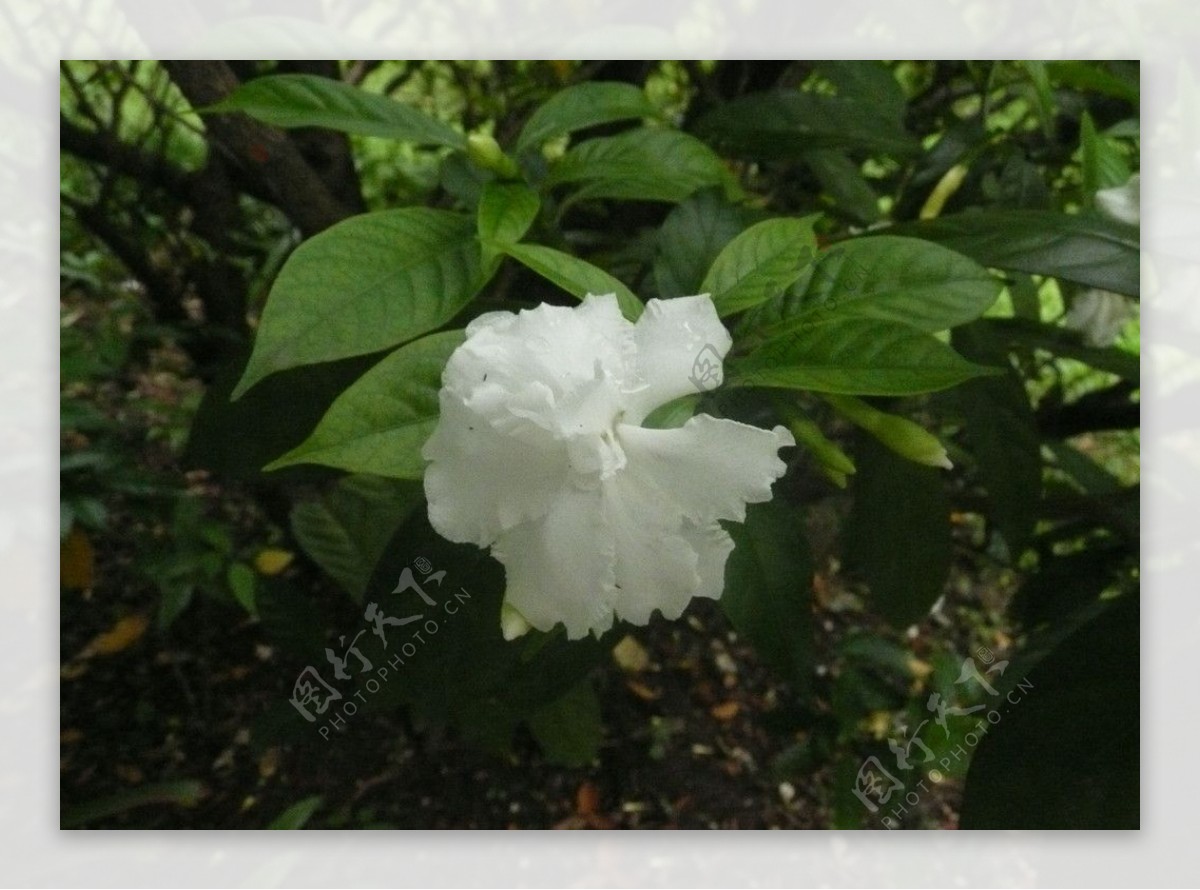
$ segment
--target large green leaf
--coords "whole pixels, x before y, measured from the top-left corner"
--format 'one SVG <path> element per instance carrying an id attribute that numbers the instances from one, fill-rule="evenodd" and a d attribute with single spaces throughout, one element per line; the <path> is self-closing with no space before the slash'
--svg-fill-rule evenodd
<path id="1" fill-rule="evenodd" d="M 445 324 L 469 302 L 481 285 L 480 252 L 472 220 L 460 214 L 425 208 L 408 208 L 353 216 L 302 243 L 284 265 L 267 300 L 250 361 L 233 395 L 235 399 L 268 374 L 288 368 L 370 353 L 410 340 Z"/>
<path id="2" fill-rule="evenodd" d="M 430 335 L 391 353 L 351 386 L 335 401 L 307 440 L 265 468 L 271 470 L 299 463 L 315 463 L 355 472 L 400 479 L 421 479 L 425 465 L 420 453 L 439 416 L 439 392 L 443 368 L 455 348 L 464 341 L 463 332 L 457 330 Z"/>
<path id="3" fill-rule="evenodd" d="M 779 218 L 766 220 L 750 227 L 729 242 L 716 258 L 701 284 L 700 293 L 710 293 L 720 316 L 725 316 L 748 308 L 780 295 L 799 279 L 804 270 L 816 257 L 816 240 L 813 229 L 814 216 L 804 219 Z"/>
<path id="4" fill-rule="evenodd" d="M 682 132 L 660 128 L 639 128 L 615 136 L 590 139 L 574 147 L 553 166 L 546 181 L 549 186 L 575 184 L 580 187 L 571 195 L 570 201 L 598 198 L 612 198 L 632 200 L 682 201 L 700 188 L 729 183 L 731 178 L 720 157 L 698 139 Z"/>
<path id="5" fill-rule="evenodd" d="M 745 357 L 728 363 L 726 387 L 762 386 L 857 395 L 902 395 L 939 390 L 996 371 L 967 361 L 931 334 L 901 324 L 876 320 L 843 318 L 809 325 L 765 343 Z"/>
<path id="6" fill-rule="evenodd" d="M 510 244 L 521 240 L 535 219 L 540 208 L 540 199 L 537 193 L 524 184 L 489 182 L 484 187 L 477 214 L 477 227 L 480 240 L 485 243 Z"/>
<path id="7" fill-rule="evenodd" d="M 884 217 L 879 205 L 879 197 L 861 172 L 860 165 L 851 160 L 844 152 L 831 149 L 816 149 L 804 153 L 803 159 L 833 202 L 835 210 L 861 224 L 873 224 Z"/>
<path id="8" fill-rule="evenodd" d="M 1140 292 L 1140 254 L 1138 228 L 1095 214 L 1073 214 L 1036 210 L 990 210 L 986 212 L 961 213 L 892 227 L 887 231 L 934 241 L 966 255 L 987 266 L 1058 277 L 1070 281 L 1136 297 Z"/>
<path id="9" fill-rule="evenodd" d="M 624 315 L 631 320 L 636 320 L 641 314 L 643 306 L 636 296 L 621 282 L 603 270 L 581 259 L 549 247 L 531 244 L 511 244 L 503 248 L 508 255 L 577 298 L 582 299 L 589 294 L 598 295 L 615 293 Z"/>
<path id="10" fill-rule="evenodd" d="M 822 253 L 803 291 L 786 295 L 776 303 L 765 307 L 755 320 L 759 336 L 773 337 L 818 322 L 846 318 L 867 318 L 900 323 L 929 332 L 943 330 L 977 318 L 994 303 L 1000 292 L 1000 281 L 974 261 L 946 248 L 913 238 L 882 236 L 847 240 Z"/>
<path id="11" fill-rule="evenodd" d="M 901 627 L 921 619 L 940 595 L 949 570 L 951 551 L 949 508 L 942 471 L 906 460 L 864 432 L 858 436 L 855 460 L 857 470 L 852 483 L 854 501 L 844 534 L 844 547 L 848 568 L 861 573 L 869 586 L 873 607 L 893 624 Z"/>
<path id="12" fill-rule="evenodd" d="M 991 508 L 989 515 L 1002 534 L 1014 561 L 1028 542 L 1038 515 L 1042 494 L 1041 444 L 1032 407 L 1023 380 L 1008 364 L 1005 346 L 986 336 L 988 328 L 971 324 L 955 331 L 954 342 L 964 356 L 994 366 L 1006 366 L 1005 375 L 968 381 L 955 391 L 970 447 L 977 460 L 977 473 L 988 495 Z"/>
<path id="13" fill-rule="evenodd" d="M 708 270 L 722 248 L 741 232 L 751 220 L 747 211 L 724 199 L 716 187 L 699 191 L 672 209 L 659 230 L 654 267 L 655 282 L 659 297 L 666 298 L 695 295 L 702 292 L 701 285 Z"/>
<path id="14" fill-rule="evenodd" d="M 881 118 L 875 108 L 851 98 L 821 95 L 793 90 L 776 90 L 753 94 L 722 104 L 701 118 L 696 127 L 697 132 L 724 150 L 736 155 L 768 160 L 798 159 L 813 149 L 862 149 L 902 156 L 918 153 L 921 144 L 903 129 L 897 121 Z"/>
<path id="15" fill-rule="evenodd" d="M 260 77 L 245 83 L 222 101 L 203 110 L 209 113 L 242 112 L 271 125 L 282 127 L 322 127 L 361 135 L 383 137 L 423 144 L 465 149 L 465 137 L 447 125 L 402 103 L 329 78 L 302 74 L 281 74 Z"/>
<path id="16" fill-rule="evenodd" d="M 752 644 L 762 659 L 780 673 L 796 692 L 810 687 L 813 664 L 812 564 L 801 512 L 777 499 L 770 502 L 749 506 L 745 523 L 727 526 L 736 546 L 726 564 L 725 589 L 719 602 L 738 633 Z"/>
<path id="17" fill-rule="evenodd" d="M 515 146 L 518 153 L 537 148 L 547 141 L 577 130 L 615 121 L 658 116 L 658 111 L 647 99 L 643 90 L 630 84 L 618 82 L 587 82 L 574 85 L 558 92 L 535 111 L 523 128 Z"/>
<path id="18" fill-rule="evenodd" d="M 886 63 L 873 60 L 824 60 L 814 63 L 816 71 L 830 81 L 839 97 L 870 109 L 881 118 L 895 125 L 899 124 L 905 113 L 907 102 L 904 91 L 893 72 Z"/>
<path id="19" fill-rule="evenodd" d="M 522 183 L 489 182 L 484 186 L 477 212 L 477 228 L 482 247 L 484 264 L 491 265 L 502 252 L 503 245 L 516 243 L 523 238 L 536 218 L 541 206 L 540 198 L 537 193 Z"/>
<path id="20" fill-rule="evenodd" d="M 961 818 L 964 829 L 1138 829 L 1140 820 L 1140 771 L 1139 600 L 1130 593 L 1112 602 L 1027 670 L 1019 658 L 1004 673 L 1011 690 L 1000 704 L 1001 718 L 979 742 L 966 779 Z"/>
<path id="21" fill-rule="evenodd" d="M 356 602 L 361 602 L 373 569 L 385 546 L 397 527 L 421 501 L 422 489 L 419 483 L 364 475 L 352 475 L 344 478 L 318 496 L 298 503 L 291 511 L 290 522 L 294 534 L 306 553 L 343 587 Z"/>

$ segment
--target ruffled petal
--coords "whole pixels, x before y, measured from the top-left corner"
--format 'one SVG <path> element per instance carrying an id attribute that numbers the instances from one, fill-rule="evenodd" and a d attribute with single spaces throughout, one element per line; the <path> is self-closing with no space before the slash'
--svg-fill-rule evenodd
<path id="1" fill-rule="evenodd" d="M 549 632 L 558 621 L 564 624 L 569 639 L 578 639 L 590 633 L 600 634 L 612 626 L 616 596 L 614 546 L 612 534 L 603 514 L 599 487 L 588 491 L 568 486 L 558 495 L 548 513 L 541 519 L 519 525 L 503 533 L 492 547 L 492 553 L 506 568 L 506 601 L 534 628 Z"/>
<path id="2" fill-rule="evenodd" d="M 421 452 L 430 463 L 425 472 L 424 483 L 431 525 L 444 537 L 452 541 L 487 546 L 503 531 L 520 523 L 543 516 L 568 478 L 568 458 L 565 448 L 549 436 L 521 438 L 498 431 L 454 393 L 444 388 L 440 394 L 440 421 Z"/>
<path id="3" fill-rule="evenodd" d="M 667 618 L 677 618 L 690 601 L 700 583 L 697 553 L 681 535 L 682 524 L 678 512 L 663 502 L 655 490 L 640 485 L 626 473 L 620 473 L 602 485 L 604 510 L 615 544 L 616 566 L 615 581 L 617 589 L 616 609 L 618 617 L 636 624 L 646 624 L 656 608 Z"/>
<path id="4" fill-rule="evenodd" d="M 693 596 L 714 599 L 719 599 L 723 592 L 724 588 L 726 562 L 735 545 L 731 536 L 718 524 L 695 525 L 685 520 L 681 533 L 683 537 L 696 552 L 698 557 L 697 570 L 699 577 L 699 584 Z"/>
<path id="5" fill-rule="evenodd" d="M 633 325 L 622 316 L 614 295 L 587 296 L 582 304 L 575 308 L 545 304 L 515 313 L 488 313 L 473 320 L 467 329 L 468 338 L 448 362 L 442 383 L 466 396 L 482 383 L 490 383 L 513 393 L 531 381 L 544 382 L 559 398 L 596 379 L 597 362 L 607 374 L 620 381 L 633 346 Z"/>
<path id="6" fill-rule="evenodd" d="M 722 362 L 733 342 L 722 323 L 708 294 L 664 300 L 651 299 L 634 328 L 633 336 L 636 350 L 632 375 L 627 375 L 626 422 L 637 425 L 655 408 L 680 396 L 713 389 L 723 382 Z"/>
<path id="7" fill-rule="evenodd" d="M 718 519 L 744 520 L 746 504 L 770 501 L 772 483 L 784 474 L 787 465 L 777 455 L 779 448 L 796 444 L 792 435 L 783 425 L 768 430 L 706 415 L 696 415 L 679 428 L 658 430 L 624 425 L 618 427 L 617 435 L 626 455 L 628 475 L 646 490 L 659 489 L 689 520 L 706 525 Z"/>

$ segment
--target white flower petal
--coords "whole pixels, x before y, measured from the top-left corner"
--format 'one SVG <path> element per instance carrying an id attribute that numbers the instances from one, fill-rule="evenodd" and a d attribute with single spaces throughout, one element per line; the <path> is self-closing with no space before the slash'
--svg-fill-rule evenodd
<path id="1" fill-rule="evenodd" d="M 655 408 L 677 397 L 715 388 L 723 381 L 722 361 L 732 344 L 731 337 L 721 322 L 710 298 L 706 295 L 665 300 L 651 299 L 634 327 L 635 357 L 635 379 L 627 381 L 626 422 L 637 425 Z"/>
<path id="2" fill-rule="evenodd" d="M 730 535 L 716 523 L 698 526 L 686 521 L 681 532 L 684 538 L 698 554 L 698 566 L 699 584 L 694 596 L 718 600 L 724 591 L 725 567 L 728 557 L 735 547 L 734 542 Z"/>
<path id="3" fill-rule="evenodd" d="M 677 506 L 683 515 L 698 523 L 709 523 L 718 519 L 744 520 L 746 504 L 771 500 L 771 484 L 785 473 L 786 465 L 777 455 L 779 448 L 796 444 L 792 435 L 783 425 L 768 430 L 706 415 L 696 415 L 680 428 L 659 430 L 623 425 L 618 428 L 618 437 L 625 452 L 628 465 L 627 473 L 645 488 L 659 490 Z"/>
<path id="4" fill-rule="evenodd" d="M 615 295 L 588 296 L 577 308 L 542 304 L 535 308 L 508 315 L 507 321 L 491 313 L 479 317 L 468 326 L 468 339 L 450 358 L 443 377 L 443 384 L 465 395 L 486 381 L 508 391 L 516 391 L 534 380 L 544 384 L 560 397 L 595 379 L 598 362 L 607 373 L 619 382 L 631 351 L 633 326 L 621 315 Z"/>
<path id="5" fill-rule="evenodd" d="M 492 554 L 506 566 L 506 601 L 534 628 L 547 632 L 560 622 L 564 623 L 569 639 L 578 639 L 592 632 L 599 634 L 611 627 L 616 596 L 613 536 L 604 517 L 599 488 L 587 491 L 568 486 L 560 494 L 547 514 L 541 519 L 519 525 L 503 533 L 492 547 Z"/>
<path id="6" fill-rule="evenodd" d="M 505 529 L 545 514 L 568 477 L 567 453 L 548 436 L 543 445 L 500 433 L 479 414 L 470 410 L 457 395 L 444 388 L 440 394 L 441 414 L 437 427 L 423 448 L 422 455 L 431 462 L 425 471 L 424 484 L 431 524 L 443 536 L 452 541 L 487 546 Z"/>
<path id="7" fill-rule="evenodd" d="M 697 553 L 682 535 L 682 522 L 677 511 L 659 497 L 657 491 L 641 485 L 627 473 L 622 473 L 602 485 L 604 510 L 615 544 L 616 611 L 620 618 L 636 624 L 646 624 L 656 608 L 667 618 L 678 618 L 700 585 Z"/>

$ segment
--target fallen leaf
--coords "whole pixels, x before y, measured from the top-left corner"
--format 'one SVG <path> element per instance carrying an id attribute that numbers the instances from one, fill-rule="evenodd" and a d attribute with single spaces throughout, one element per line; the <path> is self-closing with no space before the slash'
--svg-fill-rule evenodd
<path id="1" fill-rule="evenodd" d="M 576 794 L 576 813 L 581 816 L 592 816 L 598 812 L 600 804 L 600 794 L 595 784 L 590 781 L 585 781 L 578 788 Z"/>
<path id="2" fill-rule="evenodd" d="M 84 590 L 92 588 L 94 577 L 94 549 L 87 535 L 79 526 L 73 527 L 67 538 L 60 546 L 60 585 L 69 589 Z"/>
<path id="3" fill-rule="evenodd" d="M 96 636 L 76 658 L 85 659 L 97 655 L 109 655 L 119 653 L 137 642 L 144 634 L 149 626 L 149 618 L 141 613 L 122 617 L 108 630 Z"/>
<path id="4" fill-rule="evenodd" d="M 717 720 L 726 721 L 732 720 L 739 712 L 741 707 L 739 702 L 733 700 L 729 700 L 713 706 L 710 710 L 710 714 Z"/>
<path id="5" fill-rule="evenodd" d="M 646 670 L 651 665 L 651 660 L 647 651 L 634 637 L 627 635 L 613 648 L 612 653 L 613 659 L 622 670 L 631 673 L 638 673 Z"/>
<path id="6" fill-rule="evenodd" d="M 627 688 L 643 701 L 653 701 L 657 700 L 662 696 L 660 692 L 636 681 L 631 680 L 626 683 Z"/>
<path id="7" fill-rule="evenodd" d="M 266 780 L 275 775 L 278 770 L 281 752 L 279 746 L 273 746 L 265 751 L 258 764 L 260 778 Z"/>
<path id="8" fill-rule="evenodd" d="M 123 781 L 130 784 L 141 784 L 144 780 L 144 774 L 138 767 L 133 765 L 119 764 L 115 770 L 118 777 Z"/>
<path id="9" fill-rule="evenodd" d="M 272 576 L 280 574 L 289 566 L 294 559 L 294 555 L 291 551 L 273 548 L 268 548 L 259 552 L 254 561 L 255 569 L 264 576 Z"/>

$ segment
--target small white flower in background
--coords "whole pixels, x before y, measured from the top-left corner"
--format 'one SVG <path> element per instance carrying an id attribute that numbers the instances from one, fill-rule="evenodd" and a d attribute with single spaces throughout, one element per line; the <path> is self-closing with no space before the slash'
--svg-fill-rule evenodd
<path id="1" fill-rule="evenodd" d="M 1113 219 L 1133 225 L 1140 225 L 1140 174 L 1135 173 L 1124 185 L 1096 191 L 1095 197 L 1098 208 Z"/>
<path id="2" fill-rule="evenodd" d="M 1092 288 L 1076 296 L 1064 320 L 1067 327 L 1082 332 L 1085 345 L 1104 348 L 1113 344 L 1127 321 L 1135 315 L 1133 303 L 1127 296 L 1100 289 Z M 1098 209 L 1110 218 L 1133 225 L 1140 225 L 1140 174 L 1134 174 L 1124 185 L 1097 191 L 1095 196 Z"/>
<path id="3" fill-rule="evenodd" d="M 657 608 L 667 618 L 677 618 L 693 597 L 721 597 L 725 563 L 734 543 L 717 520 L 744 520 L 746 504 L 770 500 L 772 483 L 786 471 L 777 449 L 795 442 L 784 426 L 769 430 L 699 414 L 679 428 L 659 430 L 640 426 L 653 409 L 696 390 L 692 365 L 701 351 L 724 358 L 732 342 L 707 295 L 649 302 L 636 325 L 622 317 L 615 296 L 589 296 L 576 308 L 542 305 L 529 311 L 488 313 L 468 324 L 466 341 L 450 358 L 443 374 L 438 425 L 422 451 L 429 464 L 424 478 L 431 523 L 446 539 L 486 547 L 506 567 L 507 587 L 502 629 L 509 640 L 531 627 L 545 631 L 562 622 L 570 639 L 605 632 L 617 618 L 644 625 Z"/>
<path id="4" fill-rule="evenodd" d="M 1084 345 L 1096 347 L 1110 347 L 1116 340 L 1126 322 L 1135 315 L 1132 302 L 1123 295 L 1104 290 L 1092 288 L 1075 297 L 1063 321 L 1067 327 L 1081 332 Z"/>

